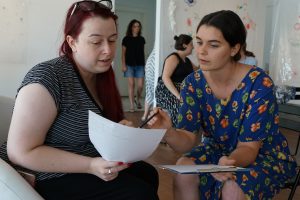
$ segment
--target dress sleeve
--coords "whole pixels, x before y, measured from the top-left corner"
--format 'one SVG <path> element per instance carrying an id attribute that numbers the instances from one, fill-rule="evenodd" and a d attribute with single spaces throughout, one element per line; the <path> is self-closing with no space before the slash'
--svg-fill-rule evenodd
<path id="1" fill-rule="evenodd" d="M 18 88 L 18 92 L 25 86 L 33 83 L 37 83 L 43 85 L 48 91 L 53 98 L 57 107 L 58 108 L 59 108 L 61 92 L 60 91 L 59 78 L 52 65 L 47 63 L 41 63 L 32 68 L 26 75 L 22 82 L 21 86 Z"/>
<path id="2" fill-rule="evenodd" d="M 180 100 L 180 104 L 177 122 L 177 128 L 186 130 L 197 134 L 199 132 L 200 126 L 200 117 L 199 94 L 202 94 L 197 86 L 198 85 L 198 81 L 194 79 L 194 76 L 197 76 L 198 72 L 197 72 L 190 74 L 182 83 L 180 95 L 181 95 Z"/>
<path id="3" fill-rule="evenodd" d="M 246 107 L 246 111 L 244 113 L 244 119 L 240 130 L 239 139 L 241 142 L 254 141 L 260 141 L 265 139 L 268 135 L 270 131 L 274 130 L 272 126 L 275 126 L 278 121 L 278 112 L 276 108 L 276 98 L 273 91 L 273 83 L 271 79 L 266 75 L 256 79 L 254 83 L 253 88 L 249 96 L 248 103 Z"/>

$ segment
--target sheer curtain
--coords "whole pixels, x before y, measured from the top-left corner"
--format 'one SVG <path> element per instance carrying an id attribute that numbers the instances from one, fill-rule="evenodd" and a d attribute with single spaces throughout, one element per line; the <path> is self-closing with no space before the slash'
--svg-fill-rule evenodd
<path id="1" fill-rule="evenodd" d="M 296 87 L 300 87 L 300 0 L 288 0 L 282 1 L 278 0 L 275 8 L 274 17 L 274 22 L 275 22 L 271 48 L 270 57 L 270 73 L 276 85 L 280 86 L 284 85 Z"/>

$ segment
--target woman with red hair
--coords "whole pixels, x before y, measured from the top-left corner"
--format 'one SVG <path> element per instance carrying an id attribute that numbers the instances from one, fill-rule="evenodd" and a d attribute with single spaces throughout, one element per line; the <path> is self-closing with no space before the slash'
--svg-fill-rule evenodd
<path id="1" fill-rule="evenodd" d="M 158 175 L 154 167 L 144 162 L 137 162 L 131 164 L 104 160 L 91 143 L 88 133 L 88 109 L 111 120 L 126 125 L 130 125 L 129 121 L 123 120 L 124 117 L 120 97 L 116 84 L 111 64 L 114 58 L 116 49 L 116 43 L 118 36 L 116 24 L 117 16 L 111 11 L 112 5 L 110 0 L 97 1 L 80 1 L 72 4 L 67 13 L 64 31 L 64 41 L 60 49 L 60 57 L 38 64 L 27 73 L 18 91 L 7 143 L 8 158 L 14 164 L 34 171 L 36 178 L 36 190 L 46 199 L 128 199 L 132 200 L 149 199 L 147 200 L 157 199 Z"/>

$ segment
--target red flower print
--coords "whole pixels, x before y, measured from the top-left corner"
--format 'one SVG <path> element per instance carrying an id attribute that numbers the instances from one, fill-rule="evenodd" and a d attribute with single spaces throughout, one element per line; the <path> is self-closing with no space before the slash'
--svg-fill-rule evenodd
<path id="1" fill-rule="evenodd" d="M 210 105 L 208 103 L 206 106 L 207 111 L 210 112 L 212 111 L 212 109 Z"/>
<path id="2" fill-rule="evenodd" d="M 250 99 L 253 99 L 257 93 L 257 91 L 253 90 L 252 90 L 250 95 Z"/>
<path id="3" fill-rule="evenodd" d="M 203 155 L 198 159 L 202 162 L 206 161 L 206 155 Z"/>
<path id="4" fill-rule="evenodd" d="M 237 101 L 233 101 L 232 106 L 234 108 L 236 108 L 238 106 L 238 102 Z"/>
<path id="5" fill-rule="evenodd" d="M 223 118 L 220 123 L 222 127 L 223 128 L 224 128 L 228 127 L 229 123 L 229 120 L 227 118 Z"/>
<path id="6" fill-rule="evenodd" d="M 270 88 L 273 84 L 270 78 L 266 77 L 264 77 L 263 80 L 263 84 L 264 86 L 269 88 L 269 86 Z"/>
<path id="7" fill-rule="evenodd" d="M 243 182 L 244 182 L 248 181 L 248 177 L 244 174 L 242 177 Z"/>
<path id="8" fill-rule="evenodd" d="M 249 76 L 251 79 L 255 79 L 260 73 L 259 71 L 254 71 L 250 73 Z"/>
<path id="9" fill-rule="evenodd" d="M 259 128 L 260 130 L 260 123 L 258 122 L 251 125 L 251 131 L 254 132 L 256 132 Z"/>
<path id="10" fill-rule="evenodd" d="M 248 105 L 246 112 L 250 112 L 252 108 L 252 105 Z"/>
<path id="11" fill-rule="evenodd" d="M 258 112 L 260 114 L 264 113 L 267 109 L 267 105 L 265 104 L 260 106 L 259 105 Z"/>
<path id="12" fill-rule="evenodd" d="M 186 116 L 187 120 L 191 121 L 193 118 L 191 114 L 187 114 Z"/>
<path id="13" fill-rule="evenodd" d="M 257 178 L 258 174 L 256 171 L 252 170 L 250 170 L 250 175 L 255 178 Z"/>
<path id="14" fill-rule="evenodd" d="M 215 123 L 215 120 L 213 116 L 209 116 L 209 120 L 212 125 L 216 124 Z"/>
<path id="15" fill-rule="evenodd" d="M 192 85 L 190 84 L 189 83 L 188 90 L 189 91 L 192 93 L 194 93 L 194 89 Z"/>

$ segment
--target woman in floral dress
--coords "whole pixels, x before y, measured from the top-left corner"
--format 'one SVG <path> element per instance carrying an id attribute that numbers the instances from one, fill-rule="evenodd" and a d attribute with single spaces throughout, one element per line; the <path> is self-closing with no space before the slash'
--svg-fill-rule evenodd
<path id="1" fill-rule="evenodd" d="M 221 199 L 241 200 L 248 199 L 270 199 L 279 192 L 286 182 L 290 181 L 296 173 L 296 162 L 291 158 L 286 138 L 280 133 L 278 125 L 279 120 L 278 108 L 273 90 L 274 85 L 271 79 L 262 69 L 252 66 L 239 63 L 241 46 L 246 42 L 246 31 L 242 22 L 238 15 L 231 11 L 219 11 L 205 16 L 198 25 L 196 39 L 197 44 L 195 48 L 200 65 L 200 69 L 187 77 L 183 83 L 183 87 L 181 91 L 181 106 L 179 110 L 177 129 L 171 127 L 171 123 L 166 113 L 157 109 L 153 112 L 161 112 L 147 124 L 153 128 L 168 128 L 164 138 L 167 143 L 175 150 L 179 152 L 187 152 L 176 164 L 185 165 L 210 164 L 231 165 L 248 168 L 249 171 L 230 173 L 203 173 L 199 175 L 176 175 L 174 181 L 174 196 L 176 200 Z M 201 143 L 197 145 L 199 139 L 198 134 L 201 129 L 203 133 Z"/>

